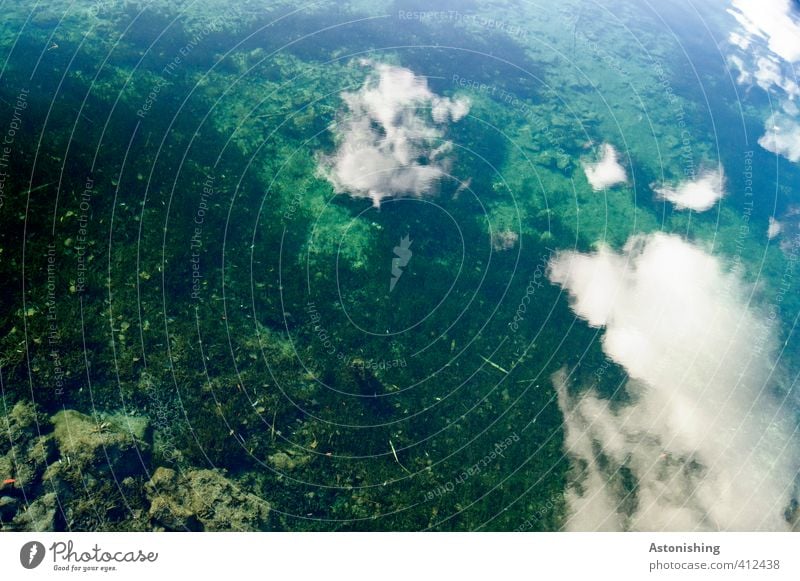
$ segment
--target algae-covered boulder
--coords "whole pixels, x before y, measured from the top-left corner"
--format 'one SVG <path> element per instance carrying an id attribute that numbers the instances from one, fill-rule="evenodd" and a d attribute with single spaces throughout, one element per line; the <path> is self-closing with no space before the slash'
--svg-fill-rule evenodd
<path id="1" fill-rule="evenodd" d="M 30 495 L 34 494 L 44 471 L 49 463 L 53 461 L 57 456 L 56 444 L 52 434 L 33 437 L 26 441 L 21 441 L 13 446 L 6 456 L 6 462 L 0 462 L 0 470 L 3 470 L 3 479 L 6 473 L 10 473 L 10 478 L 14 479 L 13 487 Z M 10 471 L 5 467 L 10 464 Z"/>
<path id="2" fill-rule="evenodd" d="M 121 480 L 127 476 L 141 472 L 148 466 L 152 444 L 152 436 L 148 421 L 141 417 L 100 415 L 91 417 L 72 410 L 64 410 L 53 416 L 54 433 L 62 458 L 70 466 L 74 464 L 83 471 L 96 474 L 111 471 L 114 477 Z"/>
<path id="3" fill-rule="evenodd" d="M 147 418 L 118 414 L 100 413 L 89 416 L 73 410 L 62 410 L 49 419 L 30 402 L 20 402 L 9 409 L 0 425 L 0 530 L 48 531 L 53 530 L 109 530 L 116 526 L 143 531 L 147 524 L 144 514 L 149 504 L 143 493 L 143 487 L 149 467 L 152 444 L 152 432 Z"/>
<path id="4" fill-rule="evenodd" d="M 50 492 L 38 498 L 29 504 L 27 508 L 18 512 L 16 517 L 13 522 L 13 529 L 17 530 L 33 532 L 50 532 L 56 530 L 56 520 L 59 513 L 58 508 L 58 499 L 56 493 Z"/>
<path id="5" fill-rule="evenodd" d="M 8 413 L 3 415 L 3 420 L 0 424 L 0 455 L 8 454 L 13 446 L 27 443 L 31 439 L 41 434 L 49 432 L 51 428 L 50 421 L 43 415 L 37 412 L 33 403 L 21 401 L 15 404 Z"/>
<path id="6" fill-rule="evenodd" d="M 145 486 L 146 494 L 151 503 L 149 515 L 154 525 L 170 530 L 243 531 L 265 530 L 268 526 L 270 508 L 267 502 L 241 489 L 233 482 L 217 471 L 205 469 L 193 470 L 180 474 L 169 468 L 159 467 Z"/>
<path id="7" fill-rule="evenodd" d="M 196 508 L 191 498 L 186 498 L 185 486 L 180 482 L 177 472 L 169 468 L 159 467 L 145 486 L 147 496 L 151 503 L 149 515 L 154 524 L 162 526 L 169 530 L 185 530 L 196 531 L 203 530 L 203 525 L 198 518 L 195 512 Z"/>
<path id="8" fill-rule="evenodd" d="M 25 499 L 30 502 L 42 492 L 41 478 L 49 462 L 53 461 L 57 455 L 56 447 L 52 434 L 47 434 L 52 428 L 49 420 L 43 415 L 37 412 L 34 404 L 27 402 L 18 402 L 8 412 L 0 423 L 0 521 L 5 527 L 14 519 Z"/>
<path id="9" fill-rule="evenodd" d="M 35 406 L 32 402 L 24 401 L 19 401 L 12 408 L 7 417 L 9 424 L 10 436 L 14 439 L 18 439 L 23 432 L 33 429 L 38 425 L 46 425 L 49 423 L 44 415 L 37 412 Z"/>
<path id="10" fill-rule="evenodd" d="M 306 455 L 299 455 L 291 453 L 282 452 L 278 452 L 269 456 L 268 457 L 269 463 L 277 470 L 281 472 L 289 471 L 306 464 L 311 460 L 310 456 Z"/>

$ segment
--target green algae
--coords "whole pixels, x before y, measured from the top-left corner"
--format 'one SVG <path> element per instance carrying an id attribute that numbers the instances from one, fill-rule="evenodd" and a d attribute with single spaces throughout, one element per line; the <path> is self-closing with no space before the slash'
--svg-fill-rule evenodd
<path id="1" fill-rule="evenodd" d="M 74 497 L 73 528 L 226 528 L 201 509 L 158 494 L 154 487 L 163 479 L 176 497 L 199 483 L 221 497 L 231 484 L 205 468 L 226 469 L 244 492 L 225 518 L 232 529 L 331 530 L 557 530 L 562 524 L 567 469 L 561 421 L 548 376 L 564 365 L 574 368 L 576 385 L 606 365 L 594 330 L 577 324 L 564 299 L 540 275 L 553 248 L 590 248 L 602 241 L 619 249 L 632 234 L 662 230 L 684 234 L 738 260 L 750 281 L 761 280 L 766 301 L 777 293 L 789 260 L 776 244 L 766 248 L 755 227 L 740 241 L 742 225 L 766 222 L 764 210 L 751 219 L 741 198 L 731 194 L 717 216 L 678 213 L 655 199 L 651 186 L 683 177 L 687 167 L 716 159 L 714 134 L 702 105 L 680 81 L 681 63 L 669 34 L 634 10 L 615 15 L 564 5 L 482 3 L 468 19 L 404 23 L 393 8 L 369 3 L 369 12 L 384 17 L 364 24 L 364 42 L 349 34 L 275 52 L 284 36 L 306 33 L 312 24 L 345 20 L 325 6 L 269 26 L 289 5 L 258 15 L 250 4 L 220 20 L 218 2 L 150 4 L 137 35 L 122 33 L 138 12 L 104 7 L 71 16 L 59 25 L 58 49 L 44 52 L 14 163 L 35 173 L 31 185 L 18 172 L 10 183 L 16 192 L 51 183 L 30 197 L 7 198 L 2 215 L 2 271 L 11 303 L 2 313 L 1 359 L 7 401 L 34 400 L 51 413 L 65 406 L 81 411 L 60 412 L 54 436 L 69 455 L 60 426 L 65 415 L 79 416 L 88 440 L 118 439 L 127 466 L 135 432 L 123 418 L 147 416 L 153 429 L 150 485 L 142 472 L 112 494 L 120 506 L 92 507 L 93 498 Z M 428 74 L 437 93 L 470 98 L 472 115 L 446 134 L 456 144 L 453 180 L 443 184 L 433 210 L 414 200 L 385 205 L 379 213 L 364 202 L 336 195 L 318 171 L 319 157 L 336 149 L 330 128 L 341 108 L 340 92 L 358 89 L 367 74 L 354 53 L 393 28 L 423 44 L 459 37 L 469 50 L 482 51 L 494 40 L 516 60 L 511 68 L 487 53 L 444 60 L 438 52 L 389 47 L 368 56 Z M 605 140 L 621 150 L 630 181 L 605 192 L 591 191 L 579 161 Z M 10 102 L 36 62 L 20 50 L 5 49 L 10 65 L 3 78 L 2 98 Z M 21 38 L 22 47 L 39 47 L 65 3 L 47 3 Z M 392 249 L 408 234 L 415 254 L 394 295 L 388 286 Z M 43 519 L 64 527 L 45 492 L 24 529 Z M 797 344 L 788 322 L 798 309 L 795 291 L 784 303 L 786 338 Z M 512 232 L 518 237 L 510 249 L 493 249 L 492 232 Z M 611 364 L 602 389 L 613 394 L 624 373 Z M 50 243 L 59 268 L 49 296 L 47 264 Z M 16 35 L 22 9 L 3 23 L 3 38 Z M 401 341 L 385 336 L 414 324 L 434 312 Z M 26 248 L 25 294 L 21 289 L 23 225 Z M 483 460 L 510 437 L 505 454 Z M 97 422 L 77 414 L 107 409 Z M 149 45 L 179 13 L 166 38 Z M 111 432 L 94 432 L 91 423 L 111 423 Z M 722 156 L 734 166 L 740 153 L 733 148 Z M 81 209 L 90 176 L 89 213 Z M 237 43 L 256 31 L 266 40 Z M 90 265 L 82 285 L 78 264 Z M 74 243 L 86 228 L 80 256 Z M 98 449 L 85 442 L 74 453 Z M 368 14 L 353 3 L 351 16 Z M 42 121 L 52 100 L 52 121 Z"/>

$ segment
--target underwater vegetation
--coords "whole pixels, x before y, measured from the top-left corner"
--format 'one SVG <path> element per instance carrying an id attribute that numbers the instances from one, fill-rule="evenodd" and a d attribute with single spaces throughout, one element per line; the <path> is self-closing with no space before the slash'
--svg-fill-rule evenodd
<path id="1" fill-rule="evenodd" d="M 514 0 L 429 7 L 412 1 L 297 4 L 293 2 L 109 2 L 16 2 L 0 27 L 0 306 L 0 530 L 224 531 L 437 530 L 783 530 L 797 527 L 796 381 L 800 303 L 795 268 L 800 235 L 796 126 L 798 90 L 788 71 L 800 57 L 741 2 L 717 3 L 690 17 L 681 2 L 660 9 L 631 3 L 568 1 L 549 6 Z M 792 29 L 797 14 L 772 1 L 774 21 Z"/>

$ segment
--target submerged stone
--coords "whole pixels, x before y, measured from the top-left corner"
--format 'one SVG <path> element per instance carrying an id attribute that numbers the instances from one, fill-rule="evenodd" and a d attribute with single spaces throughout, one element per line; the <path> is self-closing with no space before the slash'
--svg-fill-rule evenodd
<path id="1" fill-rule="evenodd" d="M 26 510 L 19 512 L 13 522 L 12 529 L 33 532 L 50 532 L 56 530 L 56 520 L 58 509 L 58 499 L 56 493 L 50 492 L 37 499 L 30 504 Z"/>
<path id="2" fill-rule="evenodd" d="M 109 471 L 118 479 L 143 471 L 149 463 L 152 437 L 147 419 L 125 416 L 97 416 L 93 418 L 73 410 L 64 410 L 53 416 L 52 420 L 55 427 L 54 433 L 63 461 L 70 465 L 77 464 L 82 470 L 94 473 Z"/>
<path id="3" fill-rule="evenodd" d="M 270 507 L 267 502 L 241 489 L 233 482 L 214 469 L 193 470 L 180 474 L 169 468 L 159 467 L 145 486 L 146 493 L 151 502 L 149 516 L 154 525 L 169 530 L 244 531 L 265 530 L 268 526 Z"/>

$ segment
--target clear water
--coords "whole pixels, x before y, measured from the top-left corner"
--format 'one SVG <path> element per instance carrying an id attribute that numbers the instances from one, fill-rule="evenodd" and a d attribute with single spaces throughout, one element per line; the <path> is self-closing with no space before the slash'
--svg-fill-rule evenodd
<path id="1" fill-rule="evenodd" d="M 370 2 L 299 5 L 209 1 L 172 3 L 6 2 L 0 30 L 2 130 L 20 122 L 11 142 L 0 220 L 3 396 L 7 406 L 32 399 L 49 415 L 62 408 L 149 417 L 155 434 L 153 459 L 133 477 L 138 491 L 158 466 L 216 469 L 273 507 L 269 528 L 281 530 L 558 530 L 567 527 L 581 467 L 567 441 L 553 374 L 563 369 L 573 393 L 594 392 L 613 406 L 632 410 L 638 396 L 626 385 L 631 369 L 604 351 L 605 330 L 577 312 L 567 288 L 550 280 L 547 267 L 559 251 L 591 252 L 605 245 L 619 253 L 631 237 L 662 232 L 690 242 L 744 282 L 743 306 L 776 321 L 766 333 L 780 348 L 762 355 L 774 372 L 764 387 L 775 392 L 783 421 L 796 422 L 793 379 L 797 369 L 799 296 L 793 271 L 798 227 L 798 164 L 759 145 L 770 113 L 795 100 L 791 91 L 738 80 L 732 54 L 754 71 L 757 49 L 742 51 L 728 41 L 740 27 L 723 2 L 557 2 Z M 431 94 L 470 101 L 468 116 L 440 125 L 440 139 L 452 142 L 446 176 L 422 196 L 387 197 L 379 208 L 359 196 L 337 193 L 320 168 L 337 152 L 348 116 L 342 93 L 357 94 L 379 63 L 402 67 L 425 79 Z M 683 211 L 654 192 L 720 165 L 725 169 L 725 196 L 706 211 Z M 594 192 L 583 171 L 604 142 L 614 145 L 626 173 L 626 182 Z M 618 509 L 636 529 L 637 481 L 645 477 L 623 459 L 607 482 L 626 490 Z M 102 522 L 76 519 L 63 528 L 149 528 L 147 518 L 123 511 Z M 411 243 L 398 275 L 391 270 L 405 236 Z M 770 241 L 766 234 L 771 217 L 782 224 L 783 232 Z M 134 507 L 147 502 L 119 488 Z M 790 81 L 796 63 L 780 62 Z"/>

